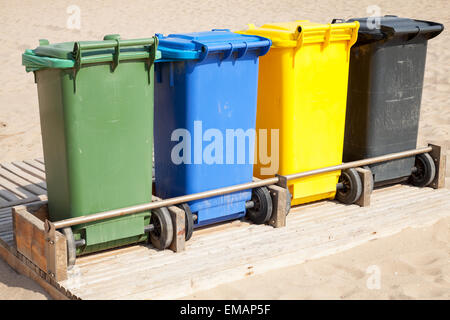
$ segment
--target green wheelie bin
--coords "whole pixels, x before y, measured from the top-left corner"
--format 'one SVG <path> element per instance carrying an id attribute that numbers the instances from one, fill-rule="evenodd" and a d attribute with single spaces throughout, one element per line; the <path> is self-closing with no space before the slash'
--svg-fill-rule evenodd
<path id="1" fill-rule="evenodd" d="M 41 128 L 47 182 L 49 217 L 51 222 L 149 202 L 152 194 L 152 168 L 154 72 L 153 63 L 159 53 L 157 49 L 157 38 L 122 40 L 119 35 L 108 35 L 101 41 L 70 42 L 51 44 L 46 40 L 40 40 L 40 44 L 35 50 L 26 50 L 22 57 L 22 63 L 28 72 L 34 72 L 38 93 Z M 146 226 L 150 224 L 151 212 L 143 212 L 130 215 L 78 225 L 62 230 L 68 239 L 68 252 L 69 266 L 75 262 L 75 256 L 147 240 Z"/>

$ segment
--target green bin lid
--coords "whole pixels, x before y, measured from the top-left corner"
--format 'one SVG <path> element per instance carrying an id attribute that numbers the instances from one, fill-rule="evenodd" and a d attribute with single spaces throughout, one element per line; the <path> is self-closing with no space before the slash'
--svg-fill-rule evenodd
<path id="1" fill-rule="evenodd" d="M 106 35 L 103 41 L 95 41 L 67 42 L 51 44 L 46 40 L 40 40 L 40 46 L 32 50 L 28 49 L 22 54 L 22 63 L 26 68 L 27 72 L 34 71 L 45 68 L 74 68 L 78 64 L 106 62 L 116 62 L 124 60 L 141 59 L 150 59 L 152 54 L 150 48 L 155 42 L 155 37 L 143 39 L 125 40 L 121 40 L 119 35 Z M 159 59 L 161 55 L 159 51 L 155 50 L 154 59 Z M 117 48 L 119 48 L 119 55 L 117 55 Z"/>

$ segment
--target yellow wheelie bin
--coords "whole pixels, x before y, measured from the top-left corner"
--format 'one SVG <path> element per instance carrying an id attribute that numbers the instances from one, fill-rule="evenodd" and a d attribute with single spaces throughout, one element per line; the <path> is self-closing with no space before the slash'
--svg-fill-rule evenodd
<path id="1" fill-rule="evenodd" d="M 327 24 L 312 23 L 306 20 L 299 20 L 291 22 L 266 24 L 258 28 L 249 23 L 249 29 L 238 33 L 263 36 L 272 40 L 272 46 L 267 55 L 260 57 L 256 133 L 262 129 L 268 134 L 266 151 L 278 152 L 279 158 L 278 168 L 272 163 L 268 164 L 261 160 L 261 150 L 256 150 L 255 157 L 254 175 L 260 178 L 266 178 L 275 174 L 286 175 L 336 165 L 342 163 L 350 50 L 357 39 L 359 25 L 357 21 L 349 23 Z M 340 170 L 289 181 L 288 187 L 292 197 L 292 205 L 300 204 L 328 198 L 333 199 L 338 188 L 338 199 L 349 204 L 356 201 L 361 192 L 361 182 L 356 171 L 348 170 L 342 178 Z M 278 147 L 271 145 L 276 142 L 277 130 L 279 137 Z M 255 145 L 261 149 L 261 141 Z M 272 161 L 276 158 L 272 153 Z"/>

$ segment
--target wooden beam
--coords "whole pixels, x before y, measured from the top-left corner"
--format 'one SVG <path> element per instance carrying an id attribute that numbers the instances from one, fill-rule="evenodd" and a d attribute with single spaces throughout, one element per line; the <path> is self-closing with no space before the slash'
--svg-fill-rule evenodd
<path id="1" fill-rule="evenodd" d="M 360 198 L 354 203 L 362 207 L 365 207 L 370 205 L 370 201 L 371 195 L 373 188 L 373 176 L 371 170 L 366 169 L 362 168 L 355 168 L 358 173 L 361 179 L 362 185 L 362 192 Z"/>
<path id="2" fill-rule="evenodd" d="M 286 226 L 287 204 L 288 199 L 287 198 L 287 189 L 281 187 L 276 185 L 270 185 L 268 187 L 270 194 L 272 198 L 273 208 L 273 212 L 271 217 L 268 224 L 276 228 L 282 227 Z"/>
<path id="3" fill-rule="evenodd" d="M 440 146 L 432 144 L 427 144 L 432 147 L 432 152 L 428 152 L 435 162 L 436 172 L 434 180 L 431 182 L 430 187 L 434 188 L 435 189 L 444 188 L 445 186 L 445 180 L 446 160 L 445 149 L 444 149 Z"/>
<path id="4" fill-rule="evenodd" d="M 180 252 L 185 250 L 185 214 L 183 210 L 176 206 L 167 207 L 171 216 L 173 227 L 173 239 L 171 244 L 169 248 L 170 249 L 175 252 Z M 152 196 L 152 201 L 157 201 L 162 200 L 156 196 Z"/>
<path id="5" fill-rule="evenodd" d="M 185 211 L 175 206 L 172 206 L 168 208 L 172 218 L 173 228 L 173 239 L 172 243 L 169 248 L 175 252 L 180 252 L 185 250 Z"/>
<path id="6" fill-rule="evenodd" d="M 54 230 L 54 237 L 49 237 L 49 233 L 46 231 L 44 222 L 37 217 L 44 217 L 46 212 L 46 204 L 40 203 L 34 205 L 14 207 L 12 208 L 14 239 L 18 251 L 35 264 L 42 270 L 48 273 L 58 281 L 67 279 L 67 247 L 65 237 L 58 231 Z M 49 245 L 55 249 L 49 250 Z M 36 212 L 37 216 L 32 213 Z"/>
<path id="7" fill-rule="evenodd" d="M 39 196 L 35 196 L 27 198 L 16 200 L 4 203 L 0 203 L 0 209 L 3 208 L 8 208 L 28 203 L 35 202 L 44 201 L 48 199 L 47 196 L 48 195 L 41 195 Z"/>

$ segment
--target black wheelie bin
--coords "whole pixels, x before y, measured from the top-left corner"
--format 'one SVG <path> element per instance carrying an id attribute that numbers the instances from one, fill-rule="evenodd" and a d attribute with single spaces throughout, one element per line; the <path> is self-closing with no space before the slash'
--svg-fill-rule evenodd
<path id="1" fill-rule="evenodd" d="M 427 46 L 427 42 L 441 33 L 444 27 L 439 23 L 390 16 L 378 17 L 379 25 L 374 25 L 374 17 L 351 19 L 347 21 L 358 21 L 360 25 L 357 43 L 351 48 L 343 159 L 346 162 L 408 150 L 416 148 Z M 435 174 L 434 162 L 428 154 L 420 154 L 415 156 L 369 165 L 376 186 L 402 181 L 409 179 L 412 184 L 418 186 L 425 186 L 432 182 Z"/>

